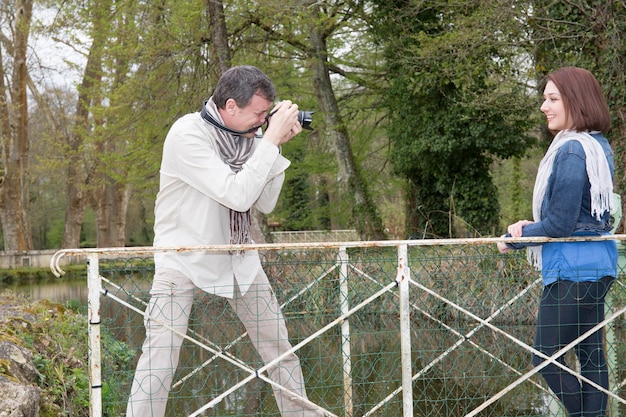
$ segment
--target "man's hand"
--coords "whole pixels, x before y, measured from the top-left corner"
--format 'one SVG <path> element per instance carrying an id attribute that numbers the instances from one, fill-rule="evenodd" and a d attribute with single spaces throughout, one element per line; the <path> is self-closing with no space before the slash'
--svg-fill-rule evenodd
<path id="1" fill-rule="evenodd" d="M 286 100 L 281 102 L 274 108 L 273 113 L 268 122 L 268 126 L 264 134 L 264 139 L 269 141 L 278 146 L 289 141 L 290 140 L 302 131 L 302 127 L 298 121 L 298 106 L 290 101 Z"/>

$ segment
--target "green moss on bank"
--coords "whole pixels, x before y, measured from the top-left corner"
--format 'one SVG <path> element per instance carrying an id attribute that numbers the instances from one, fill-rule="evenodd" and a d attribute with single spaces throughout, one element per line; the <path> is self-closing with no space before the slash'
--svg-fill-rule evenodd
<path id="1" fill-rule="evenodd" d="M 87 360 L 87 335 L 84 316 L 62 305 L 44 300 L 35 302 L 9 292 L 3 292 L 0 296 L 3 312 L 0 327 L 0 340 L 7 340 L 23 347 L 32 352 L 35 366 L 39 374 L 37 385 L 43 390 L 40 405 L 40 417 L 71 416 L 89 416 L 89 384 Z"/>
<path id="2" fill-rule="evenodd" d="M 87 319 L 86 315 L 64 305 L 45 300 L 33 301 L 8 291 L 0 293 L 0 340 L 6 340 L 32 351 L 35 366 L 39 374 L 37 384 L 42 390 L 42 398 L 40 404 L 40 417 L 55 417 L 66 416 L 77 417 L 89 415 L 89 379 Z M 120 346 L 120 342 L 115 342 L 106 334 L 102 334 L 103 362 L 109 361 L 123 366 L 133 357 L 125 345 Z M 120 415 L 120 410 L 107 410 L 106 416 Z M 108 349 L 107 345 L 112 345 L 116 349 Z M 5 368 L 0 365 L 0 373 Z"/>

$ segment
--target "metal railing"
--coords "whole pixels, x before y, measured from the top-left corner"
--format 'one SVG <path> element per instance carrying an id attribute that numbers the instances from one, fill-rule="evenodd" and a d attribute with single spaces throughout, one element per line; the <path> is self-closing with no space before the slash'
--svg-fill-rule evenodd
<path id="1" fill-rule="evenodd" d="M 51 260 L 52 273 L 61 276 L 60 261 L 66 255 L 87 257 L 88 309 L 91 390 L 90 416 L 123 415 L 136 355 L 143 340 L 143 322 L 153 268 L 150 259 L 156 251 L 190 251 L 259 250 L 265 269 L 274 286 L 289 327 L 293 348 L 303 363 L 309 400 L 329 416 L 502 416 L 506 415 L 559 416 L 565 415 L 537 372 L 551 362 L 596 387 L 576 370 L 562 364 L 559 358 L 572 355 L 572 349 L 587 333 L 549 358 L 532 348 L 536 310 L 541 287 L 541 276 L 526 263 L 523 251 L 502 255 L 494 247 L 501 238 L 467 239 L 308 243 L 158 248 L 151 247 L 61 250 Z M 270 364 L 260 363 L 237 321 L 220 298 L 199 299 L 185 340 L 184 351 L 170 397 L 167 415 L 278 415 L 266 386 L 278 385 L 263 373 Z M 624 315 L 626 311 L 626 287 L 623 282 L 623 258 L 620 258 L 620 274 L 607 299 L 607 318 L 596 327 L 605 328 L 610 369 L 609 417 L 615 417 L 626 411 L 626 339 Z M 622 242 L 626 234 L 607 237 L 558 239 L 568 241 L 613 239 Z M 546 360 L 534 369 L 529 361 L 532 353 Z M 553 239 L 520 238 L 515 241 L 547 242 Z M 120 350 L 127 349 L 127 363 L 120 359 Z"/>

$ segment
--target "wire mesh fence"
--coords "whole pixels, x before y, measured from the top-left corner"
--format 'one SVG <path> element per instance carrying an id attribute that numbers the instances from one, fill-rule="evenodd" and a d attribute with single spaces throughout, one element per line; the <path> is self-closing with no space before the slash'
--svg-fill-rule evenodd
<path id="1" fill-rule="evenodd" d="M 282 307 L 291 341 L 302 364 L 308 398 L 328 415 L 341 416 L 566 416 L 559 404 L 531 363 L 537 309 L 542 288 L 540 275 L 527 262 L 523 251 L 501 255 L 490 238 L 449 241 L 361 242 L 259 246 L 262 263 Z M 195 299 L 187 332 L 167 407 L 167 416 L 280 416 L 270 385 L 256 372 L 264 366 L 226 299 L 200 293 Z M 98 325 L 97 337 L 90 337 L 94 353 L 100 348 L 100 369 L 92 374 L 95 382 L 92 401 L 101 401 L 93 415 L 119 416 L 124 414 L 137 359 L 145 336 L 144 315 L 154 272 L 150 248 L 124 250 L 120 258 L 102 259 L 105 250 L 89 250 L 90 300 L 90 329 Z M 623 309 L 626 305 L 623 256 L 620 257 L 620 276 L 607 297 L 606 348 L 610 377 L 609 417 L 626 416 L 626 339 Z M 571 349 L 564 355 L 573 372 L 579 372 Z"/>

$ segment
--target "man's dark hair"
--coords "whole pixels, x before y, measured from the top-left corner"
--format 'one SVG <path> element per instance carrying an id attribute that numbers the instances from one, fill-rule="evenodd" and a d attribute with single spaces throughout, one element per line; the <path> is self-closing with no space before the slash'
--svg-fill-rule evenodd
<path id="1" fill-rule="evenodd" d="M 213 100 L 218 108 L 224 109 L 228 99 L 234 99 L 238 107 L 244 107 L 248 105 L 254 95 L 259 95 L 271 102 L 275 100 L 275 88 L 269 77 L 256 67 L 252 66 L 243 65 L 230 68 L 221 76 L 215 88 L 213 95 Z"/>

